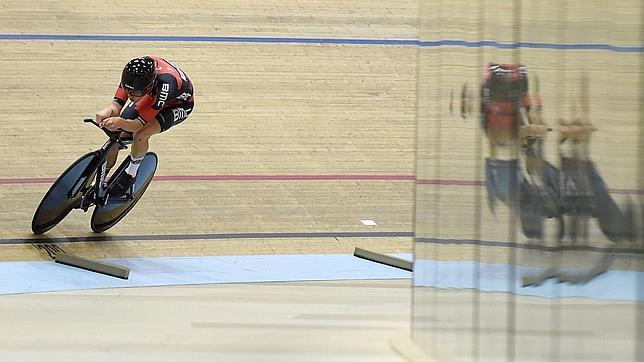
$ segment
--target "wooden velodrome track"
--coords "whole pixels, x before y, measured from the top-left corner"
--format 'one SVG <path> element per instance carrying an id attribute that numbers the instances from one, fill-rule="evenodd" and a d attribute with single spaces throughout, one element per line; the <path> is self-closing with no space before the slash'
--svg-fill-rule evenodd
<path id="1" fill-rule="evenodd" d="M 410 238 L 406 236 L 384 240 L 318 237 L 298 242 L 272 237 L 270 233 L 299 233 L 382 231 L 412 232 L 416 96 L 415 91 L 417 47 L 398 44 L 337 44 L 230 41 L 175 41 L 176 37 L 150 41 L 72 40 L 67 38 L 52 40 L 3 40 L 1 87 L 5 88 L 3 103 L 10 106 L 0 127 L 7 140 L 2 146 L 1 192 L 3 199 L 0 239 L 31 239 L 28 226 L 35 207 L 52 180 L 74 159 L 101 144 L 104 135 L 79 121 L 109 103 L 123 63 L 134 56 L 151 53 L 162 55 L 182 66 L 195 82 L 198 104 L 189 121 L 153 139 L 151 148 L 160 155 L 159 177 L 136 209 L 106 236 L 154 235 L 158 239 L 165 235 L 262 233 L 260 240 L 141 240 L 112 243 L 69 243 L 57 238 L 58 247 L 89 257 L 106 257 L 298 252 L 348 252 L 358 243 L 384 251 L 410 251 Z M 367 1 L 329 7 L 320 2 L 244 5 L 234 2 L 206 6 L 196 3 L 160 4 L 156 10 L 140 4 L 128 5 L 128 14 L 110 15 L 120 4 L 93 2 L 70 10 L 56 2 L 44 2 L 40 16 L 20 3 L 5 2 L 2 34 L 33 34 L 205 36 L 378 39 L 412 39 L 417 36 L 417 2 L 400 2 L 395 6 Z M 558 68 L 549 65 L 561 60 L 557 51 L 522 49 L 518 58 L 540 77 L 547 122 L 573 115 L 569 100 L 579 97 L 578 78 L 582 71 L 590 73 L 592 120 L 599 131 L 593 141 L 591 153 L 609 187 L 627 193 L 637 189 L 638 122 L 637 80 L 628 69 L 636 69 L 637 54 L 605 51 L 570 52 L 566 57 L 566 88 L 557 87 Z M 463 121 L 448 111 L 448 94 L 466 81 L 475 84 L 481 75 L 477 48 L 421 57 L 420 76 L 440 79 L 440 93 L 422 94 L 432 81 L 421 82 L 420 94 L 441 101 L 420 104 L 418 178 L 475 182 L 482 179 L 475 166 L 483 162 L 473 140 L 480 135 L 476 118 Z M 441 209 L 441 228 L 431 236 L 456 239 L 471 237 L 472 225 L 463 225 L 462 215 L 472 213 L 474 188 L 448 182 L 440 187 L 440 192 L 463 200 Z M 87 215 L 75 212 L 46 236 L 53 238 L 88 237 Z M 482 239 L 505 240 L 508 234 L 505 210 L 495 217 L 483 206 Z M 487 9 L 485 38 L 511 41 L 511 19 Z M 49 257 L 26 242 L 1 244 L 1 260 L 43 259 Z M 538 28 L 551 16 L 545 5 L 524 6 L 524 22 Z M 443 21 L 431 38 L 477 40 L 476 35 L 452 31 L 451 22 Z M 516 53 L 486 47 L 480 59 L 511 62 Z M 454 13 L 473 21 L 474 6 L 453 4 L 445 16 Z M 557 43 L 562 37 L 553 32 L 525 35 L 526 40 Z M 423 186 L 419 190 L 419 232 L 424 233 L 423 215 L 429 215 Z M 571 30 L 566 33 L 570 43 L 590 42 L 592 34 Z M 603 39 L 619 45 L 636 43 L 636 32 L 626 32 L 617 39 Z M 441 120 L 440 127 L 423 127 L 427 111 Z M 602 15 L 570 6 L 568 14 L 583 14 L 591 20 Z M 556 139 L 551 136 L 545 152 L 556 163 Z M 377 228 L 366 228 L 359 219 L 376 219 Z M 627 18 L 622 24 L 637 24 L 636 19 Z M 612 127 L 613 119 L 619 119 L 619 127 Z M 421 51 L 433 55 L 431 46 Z M 435 142 L 435 136 L 451 142 Z M 606 92 L 617 87 L 622 92 Z"/>
<path id="2" fill-rule="evenodd" d="M 448 111 L 449 94 L 466 81 L 476 84 L 481 74 L 480 61 L 513 62 L 513 52 L 485 48 L 482 55 L 475 49 L 444 51 L 402 42 L 322 42 L 316 39 L 418 39 L 418 1 L 386 2 L 367 0 L 344 2 L 308 1 L 128 2 L 101 2 L 39 1 L 34 3 L 6 0 L 0 10 L 0 34 L 73 35 L 49 39 L 26 36 L 0 39 L 0 88 L 3 108 L 0 180 L 0 261 L 47 260 L 50 255 L 37 245 L 52 244 L 67 252 L 90 258 L 272 254 L 349 253 L 356 246 L 387 253 L 411 251 L 414 214 L 414 175 L 430 184 L 418 188 L 417 235 L 451 239 L 472 239 L 474 226 L 465 215 L 473 215 L 477 206 L 481 211 L 480 239 L 506 241 L 509 233 L 508 211 L 501 208 L 495 216 L 474 201 L 486 148 L 473 142 L 480 134 L 477 118 L 463 120 Z M 95 236 L 89 229 L 89 215 L 76 210 L 44 237 L 34 237 L 28 230 L 34 209 L 55 177 L 80 155 L 102 145 L 103 134 L 80 121 L 110 103 L 122 65 L 130 58 L 145 54 L 161 55 L 183 68 L 195 84 L 197 108 L 185 123 L 151 139 L 151 148 L 161 158 L 156 178 L 136 208 L 101 240 L 82 241 Z M 573 52 L 565 59 L 570 85 L 557 87 L 559 57 L 549 50 L 521 51 L 521 62 L 539 73 L 547 118 L 551 122 L 574 112 L 565 99 L 579 97 L 577 78 L 582 71 L 590 72 L 593 122 L 599 130 L 593 142 L 592 155 L 608 184 L 626 195 L 640 187 L 636 175 L 640 155 L 637 93 L 636 54 L 603 51 Z M 430 26 L 420 31 L 422 40 L 459 39 L 476 42 L 477 36 L 459 30 L 476 16 L 469 2 L 449 2 L 437 33 Z M 550 24 L 547 3 L 523 11 L 544 32 L 523 34 L 527 41 L 561 43 Z M 485 12 L 489 31 L 479 37 L 511 42 L 511 19 L 495 17 L 495 0 Z M 450 260 L 472 259 L 472 249 L 444 247 L 437 256 Z M 603 31 L 597 28 L 581 35 L 571 31 L 565 41 L 591 44 Z M 637 11 L 611 14 L 620 18 L 621 30 L 638 27 Z M 634 31 L 624 31 L 607 43 L 627 46 L 639 43 Z M 482 261 L 507 262 L 506 247 L 481 254 Z M 395 232 L 398 236 L 351 237 L 349 232 Z M 603 14 L 572 6 L 567 11 L 599 19 Z M 420 103 L 418 137 L 416 133 L 417 94 L 437 102 Z M 552 161 L 557 158 L 554 136 L 545 151 Z M 404 284 L 381 284 L 375 288 L 405 289 Z M 377 227 L 362 226 L 360 219 L 375 219 Z M 439 215 L 433 213 L 438 192 L 442 201 Z M 593 243 L 607 245 L 595 229 Z M 166 293 L 175 297 L 191 291 L 178 289 Z M 147 292 L 132 292 L 132 299 L 143 298 Z M 519 262 L 542 264 L 543 260 L 524 259 Z M 417 77 L 428 80 L 417 88 Z M 95 38 L 96 33 L 118 37 Z M 621 95 L 609 90 L 617 88 L 625 90 Z M 607 63 L 622 71 L 607 70 Z M 420 150 L 416 169 L 415 148 Z M 353 305 L 370 303 L 355 299 Z M 620 128 L 611 127 L 617 118 Z"/>
<path id="3" fill-rule="evenodd" d="M 2 123 L 2 169 L 0 239 L 30 239 L 29 224 L 31 215 L 50 183 L 74 158 L 101 145 L 105 136 L 80 121 L 110 103 L 124 61 L 143 54 L 161 55 L 181 66 L 192 79 L 196 90 L 196 110 L 187 122 L 152 140 L 151 148 L 160 156 L 159 181 L 153 183 L 142 201 L 125 220 L 104 235 L 139 235 L 251 233 L 266 234 L 255 240 L 142 240 L 113 243 L 57 243 L 63 250 L 89 257 L 164 256 L 224 254 L 321 253 L 351 252 L 357 244 L 388 251 L 411 251 L 411 238 L 359 239 L 332 237 L 290 240 L 269 236 L 273 233 L 389 231 L 411 232 L 416 49 L 412 46 L 369 46 L 235 42 L 3 40 L 1 53 L 3 102 L 9 108 Z M 260 5 L 233 1 L 204 6 L 199 2 L 159 2 L 152 6 L 128 3 L 126 15 L 120 11 L 124 3 L 87 2 L 80 6 L 57 2 L 43 2 L 41 15 L 22 2 L 5 2 L 0 33 L 152 35 L 330 38 L 415 38 L 415 1 L 388 7 L 373 0 L 329 7 L 323 2 L 264 2 Z M 73 213 L 46 236 L 53 238 L 90 236 L 87 214 Z M 0 260 L 42 259 L 48 256 L 27 243 L 0 246 Z M 360 219 L 375 219 L 377 227 L 364 227 Z M 199 180 L 224 175 L 239 176 L 229 180 Z"/>
<path id="4" fill-rule="evenodd" d="M 2 260 L 42 259 L 49 257 L 30 245 L 29 221 L 40 198 L 53 179 L 76 157 L 101 145 L 104 135 L 79 121 L 109 103 L 123 62 L 140 54 L 161 54 L 184 68 L 196 85 L 197 106 L 189 121 L 152 140 L 151 149 L 160 155 L 158 179 L 130 215 L 105 235 L 116 237 L 150 235 L 152 240 L 120 241 L 116 243 L 66 243 L 66 238 L 88 237 L 87 215 L 76 211 L 47 235 L 63 249 L 91 257 L 275 253 L 348 252 L 358 243 L 384 251 L 410 251 L 410 236 L 378 240 L 328 237 L 298 238 L 301 242 L 270 236 L 274 233 L 303 233 L 381 231 L 412 232 L 416 97 L 415 91 L 417 47 L 402 43 L 322 44 L 314 39 L 414 39 L 417 35 L 417 2 L 405 2 L 394 5 L 365 1 L 344 5 L 309 2 L 246 4 L 234 2 L 206 6 L 198 3 L 160 3 L 156 9 L 142 4 L 129 4 L 126 14 L 113 15 L 120 3 L 90 2 L 71 10 L 57 2 L 43 2 L 40 16 L 20 2 L 4 2 L 2 34 L 113 35 L 125 37 L 108 39 L 2 39 L 2 85 L 7 109 L 1 131 L 4 137 L 0 178 L 3 202 L 0 237 L 8 241 L 0 246 Z M 637 53 L 608 51 L 567 52 L 565 60 L 566 87 L 558 87 L 559 68 L 548 65 L 561 60 L 560 52 L 526 49 L 517 58 L 540 76 L 547 122 L 574 116 L 573 101 L 579 97 L 578 78 L 582 71 L 590 75 L 591 119 L 598 131 L 591 148 L 592 156 L 609 187 L 625 195 L 638 189 L 638 83 L 631 70 L 636 69 Z M 463 200 L 440 210 L 442 227 L 431 236 L 454 239 L 470 237 L 474 226 L 463 223 L 462 215 L 473 212 L 472 189 L 457 181 L 476 182 L 482 178 L 475 166 L 483 161 L 473 141 L 480 133 L 476 119 L 464 121 L 448 111 L 448 94 L 466 81 L 476 84 L 481 72 L 477 60 L 511 62 L 518 53 L 490 48 L 474 48 L 421 57 L 421 96 L 441 101 L 420 104 L 418 179 L 443 182 L 440 192 Z M 615 39 L 600 38 L 608 29 L 579 33 L 574 26 L 565 33 L 570 44 L 599 39 L 617 45 L 637 44 L 637 31 L 625 31 Z M 484 38 L 511 41 L 511 19 L 487 8 Z M 495 216 L 482 206 L 482 239 L 505 240 L 508 234 L 506 216 Z M 523 6 L 523 23 L 538 29 L 552 17 L 546 5 Z M 437 21 L 441 29 L 423 40 L 455 39 L 476 40 L 478 35 L 457 33 L 450 21 Z M 293 42 L 208 39 L 200 41 L 189 36 L 210 36 L 306 39 Z M 537 34 L 526 32 L 525 41 L 560 43 L 562 35 L 548 31 Z M 443 16 L 457 14 L 474 23 L 474 6 L 454 4 Z M 591 22 L 603 13 L 570 5 L 567 11 Z M 424 187 L 420 187 L 418 211 L 420 235 L 424 232 L 423 215 L 428 215 Z M 257 233 L 260 240 L 208 239 L 226 234 Z M 202 235 L 207 239 L 164 241 L 162 235 Z M 556 163 L 556 140 L 551 136 L 546 149 L 547 157 Z M 424 93 L 434 75 L 439 79 L 440 93 Z M 428 112 L 442 121 L 439 127 L 423 126 Z M 361 224 L 360 219 L 375 219 L 379 226 L 370 229 Z M 621 24 L 638 24 L 634 15 L 624 19 Z M 141 41 L 144 35 L 163 36 L 155 41 Z"/>

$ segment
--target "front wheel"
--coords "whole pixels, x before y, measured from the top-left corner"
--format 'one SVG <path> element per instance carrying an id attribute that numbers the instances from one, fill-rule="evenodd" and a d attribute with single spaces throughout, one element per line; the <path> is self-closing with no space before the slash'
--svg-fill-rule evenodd
<path id="1" fill-rule="evenodd" d="M 64 219 L 79 201 L 82 196 L 81 190 L 89 184 L 98 166 L 99 156 L 97 152 L 90 152 L 81 157 L 65 170 L 57 180 L 52 185 L 40 203 L 33 217 L 31 226 L 34 234 L 41 234 L 51 229 Z"/>

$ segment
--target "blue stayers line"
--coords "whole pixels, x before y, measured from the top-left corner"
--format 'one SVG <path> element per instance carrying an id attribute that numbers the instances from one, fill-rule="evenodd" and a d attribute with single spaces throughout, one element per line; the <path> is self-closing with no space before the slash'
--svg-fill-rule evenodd
<path id="1" fill-rule="evenodd" d="M 66 40 L 89 41 L 147 41 L 170 42 L 222 42 L 245 43 L 292 43 L 315 44 L 346 44 L 369 45 L 418 45 L 418 41 L 414 40 L 363 39 L 342 39 L 320 38 L 277 38 L 245 37 L 228 37 L 206 36 L 169 36 L 127 35 L 70 35 L 48 34 L 0 34 L 0 40 Z"/>
<path id="2" fill-rule="evenodd" d="M 134 41 L 167 42 L 222 42 L 245 43 L 284 43 L 307 44 L 341 44 L 364 45 L 401 45 L 427 47 L 457 46 L 474 48 L 483 47 L 491 47 L 501 49 L 515 49 L 519 48 L 563 50 L 598 50 L 616 52 L 638 53 L 644 51 L 644 46 L 619 46 L 608 44 L 566 44 L 527 42 L 505 43 L 493 41 L 474 41 L 452 40 L 424 41 L 405 39 L 352 39 L 310 38 L 232 37 L 202 36 L 164 36 L 142 35 L 75 35 L 53 34 L 0 34 L 0 40 L 45 40 L 94 41 Z"/>
<path id="3" fill-rule="evenodd" d="M 459 46 L 475 48 L 482 47 L 491 47 L 501 49 L 516 49 L 520 48 L 533 49 L 571 50 L 599 50 L 615 52 L 627 52 L 638 53 L 644 51 L 644 47 L 630 46 L 618 46 L 607 44 L 566 44 L 548 43 L 528 42 L 502 43 L 494 41 L 478 41 L 474 42 L 458 40 L 443 40 L 439 41 L 420 41 L 419 46 L 424 47 Z"/>

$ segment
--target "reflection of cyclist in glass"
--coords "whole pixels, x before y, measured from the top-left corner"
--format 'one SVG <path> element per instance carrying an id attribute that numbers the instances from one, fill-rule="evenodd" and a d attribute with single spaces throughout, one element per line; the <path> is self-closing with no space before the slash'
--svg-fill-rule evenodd
<path id="1" fill-rule="evenodd" d="M 114 196 L 120 196 L 126 193 L 130 186 L 134 183 L 139 165 L 143 159 L 149 147 L 148 140 L 152 135 L 163 132 L 175 125 L 185 120 L 192 111 L 194 106 L 194 93 L 192 84 L 184 72 L 169 62 L 159 57 L 153 56 L 145 56 L 130 60 L 124 67 L 119 86 L 116 91 L 113 102 L 106 108 L 96 113 L 96 121 L 103 127 L 113 131 L 119 129 L 123 130 L 120 138 L 133 140 L 131 151 L 131 161 L 122 177 L 116 181 L 110 193 Z M 109 152 L 107 168 L 111 168 L 115 164 L 119 148 L 115 145 Z M 128 99 L 132 102 L 125 108 Z"/>
<path id="2" fill-rule="evenodd" d="M 549 129 L 543 123 L 539 113 L 541 105 L 539 97 L 534 108 L 532 104 L 532 100 L 528 93 L 528 80 L 525 66 L 517 64 L 501 64 L 489 63 L 486 69 L 481 91 L 481 124 L 487 135 L 490 143 L 490 151 L 492 159 L 495 159 L 497 146 L 502 145 L 508 146 L 522 142 L 531 137 L 542 138 Z"/>

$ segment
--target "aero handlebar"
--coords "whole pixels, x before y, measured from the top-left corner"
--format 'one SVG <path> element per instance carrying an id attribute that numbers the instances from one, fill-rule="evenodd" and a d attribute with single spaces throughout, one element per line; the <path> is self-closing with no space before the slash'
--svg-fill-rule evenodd
<path id="1" fill-rule="evenodd" d="M 115 131 L 111 131 L 107 129 L 102 127 L 92 118 L 85 118 L 83 121 L 86 123 L 91 123 L 102 130 L 109 138 L 112 141 L 118 143 L 123 146 L 125 146 L 120 139 L 120 135 L 123 130 L 119 128 Z"/>

